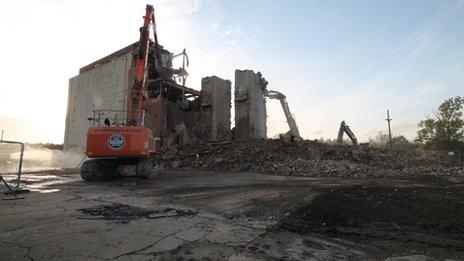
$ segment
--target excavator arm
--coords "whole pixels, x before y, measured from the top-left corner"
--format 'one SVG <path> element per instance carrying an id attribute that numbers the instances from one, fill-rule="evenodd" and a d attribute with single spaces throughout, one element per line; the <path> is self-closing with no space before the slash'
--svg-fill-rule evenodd
<path id="1" fill-rule="evenodd" d="M 135 65 L 134 82 L 130 92 L 130 102 L 128 114 L 128 125 L 135 126 L 139 126 L 143 125 L 143 104 L 145 88 L 147 67 L 148 67 L 148 57 L 150 40 L 149 36 L 150 30 L 149 26 L 152 24 L 153 28 L 155 44 L 155 53 L 157 62 L 156 65 L 159 66 L 161 57 L 159 50 L 154 13 L 154 9 L 152 5 L 147 5 L 143 25 L 140 29 L 140 38 L 138 46 L 138 50 L 135 59 Z"/>
<path id="2" fill-rule="evenodd" d="M 302 137 L 300 136 L 298 127 L 295 120 L 290 111 L 285 95 L 277 91 L 273 90 L 269 90 L 267 89 L 268 81 L 264 78 L 260 72 L 258 72 L 257 75 L 259 79 L 260 83 L 260 86 L 263 91 L 264 96 L 270 99 L 276 99 L 280 101 L 283 110 L 286 118 L 287 123 L 288 123 L 290 130 L 287 134 L 291 134 L 290 138 L 293 139 L 302 140 Z"/>
<path id="3" fill-rule="evenodd" d="M 343 142 L 343 137 L 344 133 L 346 133 L 348 137 L 349 137 L 353 144 L 353 145 L 357 146 L 358 144 L 357 138 L 356 137 L 349 127 L 345 122 L 346 121 L 342 121 L 340 127 L 338 134 L 337 142 L 340 144 L 344 143 Z"/>
<path id="4" fill-rule="evenodd" d="M 280 101 L 283 110 L 288 124 L 290 129 L 290 131 L 294 138 L 301 140 L 302 139 L 299 133 L 299 130 L 295 120 L 292 115 L 289 108 L 288 104 L 286 100 L 286 96 L 280 92 L 273 90 L 266 91 L 268 90 L 265 91 L 265 96 L 271 99 L 276 99 Z"/>

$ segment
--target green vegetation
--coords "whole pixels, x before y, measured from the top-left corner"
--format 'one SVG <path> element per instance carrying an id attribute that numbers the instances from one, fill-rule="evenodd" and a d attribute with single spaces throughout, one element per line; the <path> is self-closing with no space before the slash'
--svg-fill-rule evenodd
<path id="1" fill-rule="evenodd" d="M 414 149 L 418 147 L 418 145 L 408 140 L 407 138 L 402 135 L 392 136 L 392 146 L 394 151 L 408 151 Z M 388 135 L 381 132 L 379 132 L 376 136 L 375 138 L 370 138 L 369 141 L 369 146 L 376 148 L 385 148 L 383 149 L 389 148 L 389 142 Z"/>
<path id="2" fill-rule="evenodd" d="M 464 153 L 464 125 L 463 110 L 464 98 L 457 95 L 456 97 L 447 99 L 439 106 L 434 118 L 428 117 L 420 122 L 418 126 L 419 127 L 418 134 L 416 141 L 424 146 L 425 149 L 440 150 L 452 150 Z"/>

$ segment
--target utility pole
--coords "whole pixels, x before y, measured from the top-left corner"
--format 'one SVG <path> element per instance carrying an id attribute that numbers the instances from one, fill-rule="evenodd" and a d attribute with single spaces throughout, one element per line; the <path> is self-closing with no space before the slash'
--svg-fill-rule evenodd
<path id="1" fill-rule="evenodd" d="M 4 134 L 4 130 L 2 129 L 1 133 L 1 137 L 0 141 L 3 141 Z"/>
<path id="2" fill-rule="evenodd" d="M 391 119 L 389 114 L 389 110 L 387 108 L 387 117 L 386 119 L 388 124 L 389 140 L 390 149 L 393 150 L 392 137 L 391 132 L 391 128 L 390 123 L 392 119 Z"/>

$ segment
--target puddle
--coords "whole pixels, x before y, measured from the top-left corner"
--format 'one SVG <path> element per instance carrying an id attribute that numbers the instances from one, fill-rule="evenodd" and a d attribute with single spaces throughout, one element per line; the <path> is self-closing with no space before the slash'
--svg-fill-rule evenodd
<path id="1" fill-rule="evenodd" d="M 80 179 L 78 175 L 55 175 L 50 172 L 35 172 L 23 173 L 21 176 L 20 187 L 28 189 L 31 191 L 42 193 L 49 193 L 58 192 L 60 189 L 57 188 L 57 186 L 69 183 Z M 17 175 L 15 174 L 2 174 L 3 178 L 11 185 L 16 186 Z"/>
<path id="2" fill-rule="evenodd" d="M 38 190 L 39 193 L 45 193 L 43 194 L 48 193 L 52 193 L 60 191 L 59 189 L 44 189 L 42 190 Z M 33 191 L 35 190 L 30 190 Z"/>

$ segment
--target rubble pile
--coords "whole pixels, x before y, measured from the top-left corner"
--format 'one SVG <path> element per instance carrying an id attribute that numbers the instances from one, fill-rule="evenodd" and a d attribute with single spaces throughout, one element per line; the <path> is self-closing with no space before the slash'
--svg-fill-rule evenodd
<path id="1" fill-rule="evenodd" d="M 185 168 L 211 170 L 246 171 L 268 174 L 316 177 L 387 177 L 422 174 L 453 176 L 464 174 L 463 167 L 439 155 L 419 155 L 414 152 L 393 152 L 361 146 L 331 145 L 315 141 L 287 142 L 280 140 L 256 140 L 252 141 L 239 141 L 187 146 L 180 150 L 171 150 L 163 153 L 163 162 L 167 168 Z"/>

